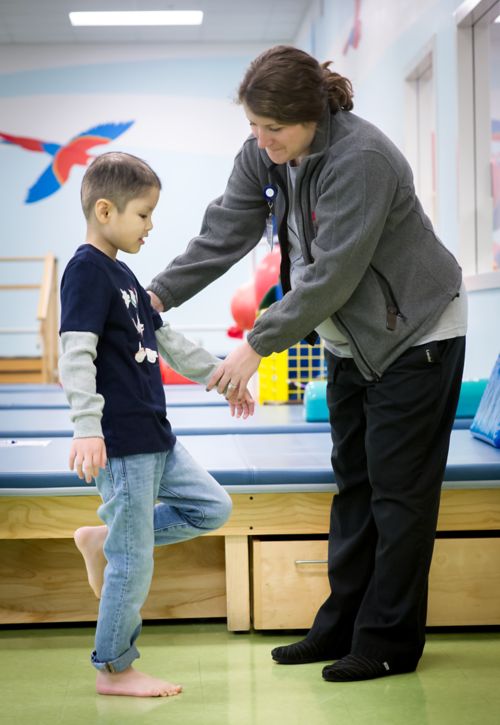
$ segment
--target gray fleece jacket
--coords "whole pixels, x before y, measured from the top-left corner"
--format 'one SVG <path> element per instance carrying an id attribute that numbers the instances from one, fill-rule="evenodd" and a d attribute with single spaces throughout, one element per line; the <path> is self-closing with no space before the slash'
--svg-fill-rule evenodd
<path id="1" fill-rule="evenodd" d="M 299 165 L 295 188 L 295 207 L 303 212 L 297 221 L 306 270 L 298 286 L 289 292 L 286 222 L 289 203 L 286 166 L 273 164 L 253 136 L 248 138 L 237 156 L 224 194 L 208 205 L 199 236 L 148 286 L 162 301 L 166 309 L 180 305 L 225 272 L 255 246 L 263 234 L 268 208 L 262 190 L 270 182 L 279 188 L 275 204 L 282 258 L 282 284 L 286 294 L 258 319 L 248 337 L 249 344 L 262 356 L 282 351 L 308 335 L 320 323 L 330 317 L 349 342 L 355 362 L 366 380 L 379 379 L 387 367 L 433 327 L 448 304 L 459 294 L 462 272 L 455 258 L 439 241 L 415 194 L 411 169 L 401 152 L 380 130 L 351 112 L 341 111 L 334 115 L 326 113 L 318 127 L 309 156 Z"/>

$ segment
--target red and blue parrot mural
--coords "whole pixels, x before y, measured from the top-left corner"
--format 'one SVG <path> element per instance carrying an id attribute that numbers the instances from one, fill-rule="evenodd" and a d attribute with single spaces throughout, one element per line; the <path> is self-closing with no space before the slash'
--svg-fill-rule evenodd
<path id="1" fill-rule="evenodd" d="M 25 203 L 29 204 L 46 198 L 57 192 L 68 179 L 72 167 L 76 165 L 86 166 L 93 157 L 87 151 L 96 146 L 107 144 L 125 132 L 135 121 L 120 123 L 110 123 L 98 125 L 79 134 L 63 145 L 31 138 L 16 136 L 0 132 L 0 142 L 15 145 L 30 151 L 49 153 L 53 158 L 49 165 L 28 191 Z"/>

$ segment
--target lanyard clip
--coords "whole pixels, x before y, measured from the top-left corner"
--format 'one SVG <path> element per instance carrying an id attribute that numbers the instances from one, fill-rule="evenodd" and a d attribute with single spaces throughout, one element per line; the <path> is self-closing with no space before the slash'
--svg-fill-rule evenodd
<path id="1" fill-rule="evenodd" d="M 277 186 L 270 184 L 263 187 L 263 195 L 265 200 L 271 205 L 275 200 L 278 192 Z"/>

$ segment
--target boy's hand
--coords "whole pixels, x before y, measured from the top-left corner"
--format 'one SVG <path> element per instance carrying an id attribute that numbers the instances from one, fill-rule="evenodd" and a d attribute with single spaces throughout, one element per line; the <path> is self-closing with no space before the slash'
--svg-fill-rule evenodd
<path id="1" fill-rule="evenodd" d="M 105 443 L 103 438 L 99 437 L 90 437 L 88 438 L 78 438 L 73 440 L 70 452 L 69 463 L 70 470 L 75 470 L 80 479 L 85 479 L 86 483 L 90 484 L 94 478 L 98 475 L 99 469 L 106 466 L 107 459 Z"/>
<path id="2" fill-rule="evenodd" d="M 252 396 L 247 388 L 246 388 L 243 395 L 243 399 L 236 402 L 228 401 L 230 409 L 231 416 L 245 419 L 254 413 L 255 406 L 255 402 Z"/>

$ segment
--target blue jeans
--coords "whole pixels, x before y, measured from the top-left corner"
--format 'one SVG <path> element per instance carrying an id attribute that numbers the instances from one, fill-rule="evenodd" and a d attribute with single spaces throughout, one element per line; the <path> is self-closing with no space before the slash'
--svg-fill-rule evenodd
<path id="1" fill-rule="evenodd" d="M 155 545 L 165 545 L 190 539 L 218 528 L 224 524 L 231 512 L 231 499 L 219 483 L 195 461 L 180 443 L 176 442 L 172 451 L 109 459 L 105 469 L 100 470 L 96 484 L 103 501 L 97 512 L 109 530 L 103 549 L 107 561 L 99 609 L 94 650 L 91 657 L 92 664 L 98 669 L 113 672 L 123 671 L 140 655 L 134 644 L 141 630 L 140 612 L 149 592 L 153 571 L 153 550 Z"/>

